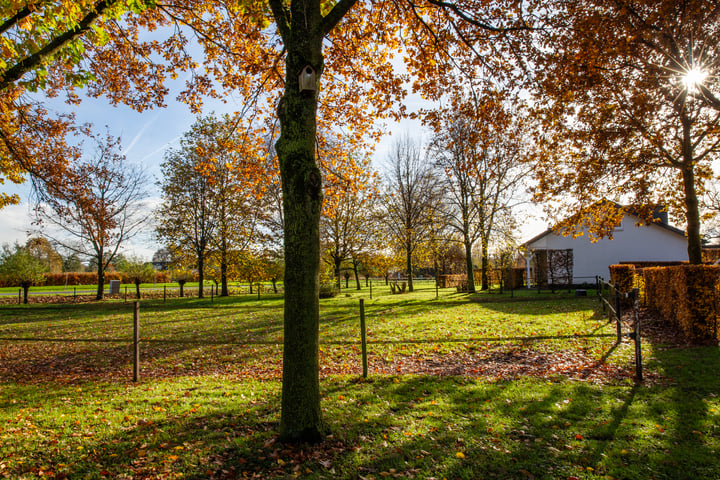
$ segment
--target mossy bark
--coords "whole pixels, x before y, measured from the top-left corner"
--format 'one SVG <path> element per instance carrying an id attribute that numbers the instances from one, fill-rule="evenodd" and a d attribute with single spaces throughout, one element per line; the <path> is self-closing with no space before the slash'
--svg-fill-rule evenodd
<path id="1" fill-rule="evenodd" d="M 290 38 L 286 38 L 286 88 L 278 109 L 281 131 L 276 147 L 280 165 L 283 192 L 285 267 L 284 339 L 282 401 L 280 436 L 282 441 L 303 442 L 315 442 L 324 438 L 325 430 L 321 416 L 319 381 L 319 281 L 320 259 L 319 221 L 323 196 L 321 175 L 317 165 L 315 152 L 317 93 L 319 78 L 323 68 L 322 37 L 311 26 L 320 24 L 321 17 L 318 2 L 292 2 L 293 12 L 289 34 Z M 299 75 L 307 65 L 316 72 L 315 90 L 300 91 Z M 295 12 L 296 5 L 303 3 L 302 12 Z"/>

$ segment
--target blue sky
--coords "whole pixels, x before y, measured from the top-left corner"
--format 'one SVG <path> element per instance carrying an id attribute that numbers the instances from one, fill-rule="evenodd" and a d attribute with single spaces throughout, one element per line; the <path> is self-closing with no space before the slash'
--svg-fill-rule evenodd
<path id="1" fill-rule="evenodd" d="M 121 137 L 124 155 L 131 162 L 141 165 L 148 174 L 148 181 L 152 194 L 149 203 L 155 205 L 159 204 L 159 194 L 155 184 L 159 179 L 161 163 L 168 148 L 176 147 L 180 138 L 193 124 L 195 117 L 186 105 L 176 101 L 172 90 L 166 99 L 167 108 L 153 109 L 139 113 L 125 106 L 113 106 L 104 98 L 94 99 L 86 97 L 79 106 L 69 106 L 60 99 L 52 99 L 47 102 L 47 108 L 60 112 L 74 111 L 79 123 L 88 122 L 93 124 L 97 132 L 104 132 L 106 124 L 112 135 Z M 0 210 L 0 244 L 17 242 L 24 243 L 27 238 L 27 232 L 31 227 L 31 212 L 28 200 L 29 184 L 20 185 L 6 184 L 1 186 L 6 193 L 18 193 L 22 199 L 22 204 Z M 427 140 L 427 135 L 419 121 L 405 120 L 398 123 L 388 123 L 387 130 L 390 134 L 385 136 L 376 149 L 373 166 L 380 171 L 395 138 L 407 132 L 412 136 Z M 122 253 L 136 255 L 149 260 L 154 252 L 162 246 L 154 240 L 151 227 L 145 235 L 140 235 L 121 248 Z M 544 230 L 546 226 L 531 209 L 521 215 L 525 222 L 520 237 L 525 240 Z M 240 109 L 240 102 L 230 95 L 224 103 L 219 100 L 208 100 L 203 109 L 203 113 L 219 113 L 232 112 Z M 416 96 L 410 94 L 407 107 L 411 110 L 427 104 Z"/>
<path id="2" fill-rule="evenodd" d="M 103 132 L 107 124 L 112 135 L 121 137 L 124 154 L 128 161 L 141 165 L 148 174 L 148 182 L 151 186 L 152 196 L 150 203 L 158 204 L 160 196 L 154 182 L 159 180 L 161 163 L 168 148 L 176 147 L 180 138 L 190 127 L 196 118 L 185 104 L 177 102 L 171 94 L 166 100 L 167 107 L 154 109 L 139 113 L 125 106 L 113 106 L 105 99 L 84 98 L 79 106 L 69 106 L 60 99 L 47 100 L 48 109 L 60 112 L 74 111 L 79 123 L 88 122 L 93 124 L 96 131 Z M 27 232 L 31 227 L 31 211 L 29 201 L 29 184 L 18 185 L 7 183 L 1 187 L 6 193 L 18 193 L 22 199 L 22 204 L 0 210 L 0 244 L 17 242 L 24 243 L 27 238 Z M 121 249 L 128 254 L 135 254 L 147 259 L 160 247 L 150 233 L 140 236 Z M 229 96 L 224 103 L 218 100 L 207 101 L 203 109 L 204 113 L 214 112 L 219 113 L 232 112 L 240 109 L 240 103 Z M 397 135 L 408 131 L 414 136 L 422 136 L 423 128 L 417 121 L 408 120 L 388 125 L 388 131 Z M 387 155 L 395 136 L 387 135 L 377 147 L 374 159 L 377 169 Z"/>

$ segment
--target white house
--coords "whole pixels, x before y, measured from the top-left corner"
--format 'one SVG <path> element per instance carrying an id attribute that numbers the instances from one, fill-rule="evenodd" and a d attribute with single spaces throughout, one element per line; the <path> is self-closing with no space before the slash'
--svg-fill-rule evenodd
<path id="1" fill-rule="evenodd" d="M 659 223 L 646 224 L 637 216 L 628 212 L 613 233 L 613 239 L 603 238 L 592 244 L 586 231 L 576 238 L 555 233 L 550 229 L 523 244 L 528 253 L 525 259 L 528 278 L 534 278 L 530 273 L 530 269 L 545 270 L 540 275 L 552 283 L 561 284 L 567 283 L 567 276 L 573 276 L 572 284 L 594 283 L 596 275 L 608 279 L 610 265 L 626 262 L 679 262 L 688 260 L 686 236 L 683 231 L 667 224 L 667 213 L 658 214 Z M 554 275 L 556 280 L 551 279 L 553 268 L 546 265 L 556 264 Z M 544 268 L 538 266 L 538 261 L 545 264 Z"/>

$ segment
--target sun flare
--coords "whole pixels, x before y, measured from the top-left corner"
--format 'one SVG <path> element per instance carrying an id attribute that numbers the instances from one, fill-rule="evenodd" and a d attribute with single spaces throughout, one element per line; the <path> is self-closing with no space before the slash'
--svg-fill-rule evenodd
<path id="1" fill-rule="evenodd" d="M 682 78 L 683 83 L 685 87 L 688 91 L 698 91 L 698 86 L 703 83 L 708 75 L 705 71 L 697 67 L 693 67 L 684 74 Z"/>

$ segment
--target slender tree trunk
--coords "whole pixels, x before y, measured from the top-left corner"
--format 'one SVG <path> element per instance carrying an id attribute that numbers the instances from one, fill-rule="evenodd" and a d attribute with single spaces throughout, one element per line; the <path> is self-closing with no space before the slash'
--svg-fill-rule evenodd
<path id="1" fill-rule="evenodd" d="M 138 280 L 133 283 L 135 283 L 136 291 L 136 298 L 139 300 L 141 298 L 140 287 L 140 281 Z"/>
<path id="2" fill-rule="evenodd" d="M 489 238 L 485 235 L 481 235 L 481 290 L 489 290 L 489 279 L 488 275 L 489 263 L 489 256 L 488 252 L 489 246 Z"/>
<path id="3" fill-rule="evenodd" d="M 198 255 L 198 277 L 199 287 L 198 298 L 204 298 L 204 252 Z"/>
<path id="4" fill-rule="evenodd" d="M 696 191 L 693 151 L 691 133 L 691 121 L 684 116 L 682 120 L 683 126 L 683 166 L 681 171 L 684 191 L 687 224 L 688 258 L 690 264 L 702 264 L 702 259 L 700 225 L 699 204 Z"/>
<path id="5" fill-rule="evenodd" d="M 182 299 L 184 296 L 184 286 L 185 282 L 183 281 L 179 281 L 178 284 L 179 282 L 180 291 L 179 295 Z"/>
<path id="6" fill-rule="evenodd" d="M 409 292 L 414 292 L 413 281 L 412 258 L 412 249 L 409 243 L 406 246 L 406 265 L 408 280 L 408 288 Z"/>
<path id="7" fill-rule="evenodd" d="M 336 285 L 338 290 L 341 290 L 341 274 L 340 272 L 342 260 L 339 256 L 335 256 L 334 259 L 334 270 L 335 276 L 337 280 Z"/>
<path id="8" fill-rule="evenodd" d="M 97 259 L 98 263 L 97 268 L 97 280 L 98 282 L 96 296 L 96 300 L 102 300 L 104 295 L 104 266 L 103 262 L 104 252 L 102 248 L 98 253 Z"/>
<path id="9" fill-rule="evenodd" d="M 475 283 L 474 278 L 474 270 L 472 256 L 472 243 L 470 239 L 467 235 L 464 235 L 464 242 L 466 257 L 467 278 L 468 288 L 468 293 L 475 293 L 476 291 Z"/>
<path id="10" fill-rule="evenodd" d="M 356 288 L 357 290 L 361 290 L 361 286 L 359 278 L 358 267 L 357 263 L 355 259 L 354 258 L 352 262 L 353 264 L 353 270 L 356 283 Z"/>
<path id="11" fill-rule="evenodd" d="M 23 294 L 23 303 L 27 305 L 29 302 L 29 291 L 30 285 L 28 284 L 22 284 Z"/>
<path id="12" fill-rule="evenodd" d="M 325 427 L 321 418 L 319 377 L 319 293 L 320 249 L 319 222 L 323 197 L 321 175 L 315 159 L 317 89 L 323 68 L 322 45 L 323 36 L 317 27 L 321 23 L 320 2 L 294 0 L 291 4 L 290 29 L 286 32 L 285 45 L 287 49 L 285 91 L 277 110 L 282 133 L 276 144 L 282 181 L 284 222 L 285 271 L 284 336 L 282 398 L 280 437 L 282 441 L 305 442 L 318 442 L 325 436 Z M 307 67 L 312 67 L 316 76 L 315 90 L 300 91 L 299 73 L 307 72 Z"/>
<path id="13" fill-rule="evenodd" d="M 223 245 L 221 253 L 221 262 L 220 266 L 221 274 L 221 291 L 220 296 L 225 297 L 229 296 L 228 286 L 227 271 L 227 248 L 223 241 Z"/>

